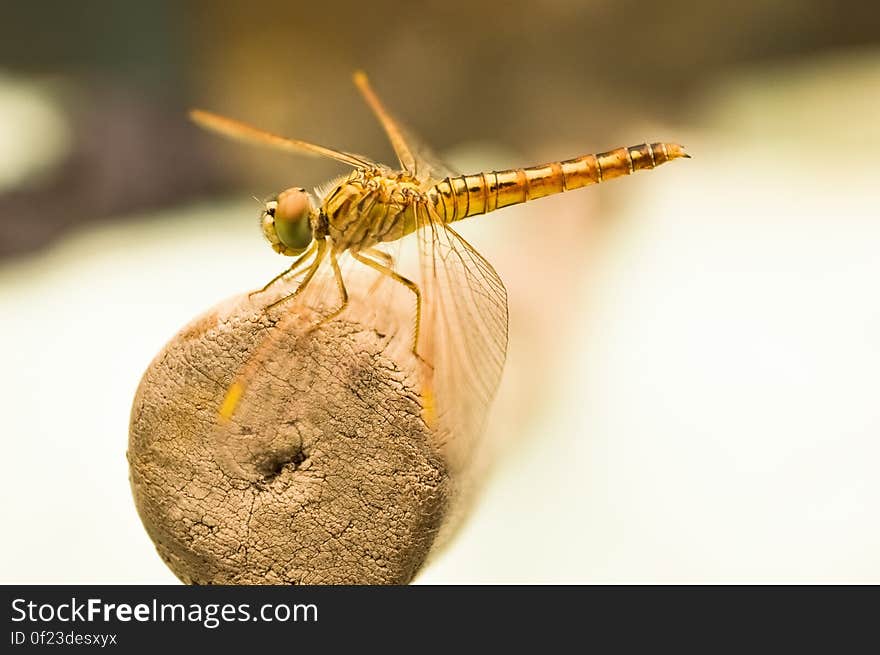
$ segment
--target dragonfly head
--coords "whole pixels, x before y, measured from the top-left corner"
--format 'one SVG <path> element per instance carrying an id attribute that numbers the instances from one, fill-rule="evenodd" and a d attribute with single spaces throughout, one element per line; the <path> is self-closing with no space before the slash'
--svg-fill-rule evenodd
<path id="1" fill-rule="evenodd" d="M 313 221 L 318 216 L 309 194 L 304 189 L 295 187 L 285 190 L 267 203 L 261 217 L 261 230 L 275 251 L 288 256 L 297 256 L 307 249 L 313 238 Z"/>

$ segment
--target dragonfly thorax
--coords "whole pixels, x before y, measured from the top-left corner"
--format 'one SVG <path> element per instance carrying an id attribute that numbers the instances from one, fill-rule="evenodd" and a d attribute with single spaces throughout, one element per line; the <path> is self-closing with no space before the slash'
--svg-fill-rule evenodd
<path id="1" fill-rule="evenodd" d="M 376 171 L 358 170 L 328 191 L 322 203 L 320 213 L 326 220 L 328 235 L 337 251 L 366 249 L 382 242 L 394 241 L 416 230 L 416 204 L 423 200 L 419 185 L 415 179 L 406 174 L 382 170 Z"/>

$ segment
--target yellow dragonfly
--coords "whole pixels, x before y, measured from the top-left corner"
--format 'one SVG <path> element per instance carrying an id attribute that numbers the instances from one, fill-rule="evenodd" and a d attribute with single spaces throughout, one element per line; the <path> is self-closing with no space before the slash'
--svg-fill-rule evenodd
<path id="1" fill-rule="evenodd" d="M 408 290 L 414 308 L 411 351 L 422 365 L 421 399 L 425 421 L 448 435 L 479 433 L 500 378 L 506 356 L 508 320 L 506 288 L 490 263 L 453 229 L 452 223 L 507 207 L 649 169 L 678 158 L 688 157 L 681 146 L 671 143 L 647 143 L 524 168 L 459 175 L 418 148 L 376 95 L 364 73 L 356 72 L 353 81 L 388 136 L 400 164 L 397 170 L 356 154 L 274 134 L 207 111 L 193 110 L 190 117 L 200 126 L 226 136 L 295 153 L 328 157 L 353 169 L 314 196 L 300 187 L 288 188 L 266 203 L 261 215 L 261 231 L 276 252 L 296 259 L 261 290 L 266 291 L 277 281 L 299 273 L 302 277 L 295 291 L 271 302 L 266 308 L 292 302 L 310 286 L 321 268 L 328 263 L 334 284 L 322 288 L 321 294 L 335 293 L 335 300 L 323 299 L 330 309 L 319 320 L 316 327 L 335 319 L 349 305 L 349 292 L 341 259 L 344 255 Z M 395 258 L 381 246 L 417 234 L 420 276 L 416 282 L 395 269 Z M 221 420 L 231 419 L 248 383 L 248 376 L 242 373 L 229 389 L 220 410 Z"/>

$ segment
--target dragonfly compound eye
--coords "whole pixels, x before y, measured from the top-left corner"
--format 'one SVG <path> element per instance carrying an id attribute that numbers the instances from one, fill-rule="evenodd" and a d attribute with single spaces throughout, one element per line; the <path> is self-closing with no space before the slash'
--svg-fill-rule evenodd
<path id="1" fill-rule="evenodd" d="M 307 192 L 301 188 L 291 188 L 281 193 L 276 200 L 268 203 L 264 217 L 264 225 L 269 221 L 276 240 L 267 231 L 267 235 L 274 246 L 277 238 L 278 245 L 283 246 L 283 254 L 295 255 L 304 251 L 312 241 L 312 231 L 310 218 L 313 211 L 312 203 Z"/>

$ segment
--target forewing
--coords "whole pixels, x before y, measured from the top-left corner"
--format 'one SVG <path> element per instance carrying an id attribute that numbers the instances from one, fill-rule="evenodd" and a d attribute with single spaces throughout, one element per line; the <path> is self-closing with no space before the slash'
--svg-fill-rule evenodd
<path id="1" fill-rule="evenodd" d="M 243 354 L 242 358 L 216 375 L 224 393 L 210 437 L 215 461 L 231 479 L 262 480 L 277 462 L 289 461 L 310 436 L 302 431 L 306 416 L 317 404 L 316 395 L 326 391 L 327 377 L 321 378 L 321 371 L 335 367 L 343 371 L 357 364 L 360 351 L 332 350 L 327 347 L 349 342 L 345 338 L 323 339 L 313 331 L 322 319 L 338 307 L 341 300 L 329 260 L 325 257 L 311 280 L 299 296 L 273 309 L 267 309 L 269 304 L 295 291 L 304 280 L 308 266 L 246 302 L 254 316 L 248 317 L 248 311 L 239 308 L 234 314 L 248 323 L 247 329 L 239 330 L 230 352 Z M 341 314 L 334 322 L 354 321 L 360 328 L 373 330 L 384 339 L 400 341 L 403 353 L 410 346 L 409 331 L 413 324 L 406 319 L 414 314 L 412 293 L 388 278 L 342 254 L 339 263 L 351 300 L 348 313 Z M 403 311 L 391 311 L 401 306 Z M 343 374 L 340 384 L 346 384 Z M 317 387 L 315 380 L 323 380 Z"/>
<path id="2" fill-rule="evenodd" d="M 489 407 L 498 387 L 506 355 L 508 335 L 508 313 L 506 289 L 491 264 L 443 220 L 429 204 L 420 205 L 418 238 L 423 300 L 422 328 L 420 332 L 419 353 L 423 360 L 422 391 L 426 422 L 433 423 L 453 462 L 466 460 L 475 441 L 483 431 Z"/>
<path id="3" fill-rule="evenodd" d="M 211 438 L 214 459 L 231 479 L 258 480 L 265 474 L 254 467 L 255 453 L 276 453 L 280 460 L 285 452 L 301 447 L 295 442 L 299 434 L 282 420 L 266 420 L 280 397 L 293 395 L 293 390 L 284 384 L 291 370 L 299 372 L 307 388 L 310 371 L 299 363 L 305 354 L 303 326 L 318 320 L 319 314 L 333 308 L 335 300 L 329 263 L 326 258 L 321 263 L 307 288 L 295 299 L 273 311 L 265 309 L 269 303 L 293 292 L 306 276 L 308 265 L 288 280 L 281 280 L 267 291 L 258 293 L 246 302 L 254 313 L 246 330 L 231 330 L 245 336 L 244 340 L 238 337 L 232 352 L 243 351 L 244 357 L 234 366 L 226 368 L 220 380 L 225 395 L 219 407 Z M 242 316 L 247 317 L 247 310 L 238 310 Z"/>
<path id="4" fill-rule="evenodd" d="M 255 144 L 262 145 L 289 152 L 330 158 L 357 168 L 376 166 L 375 163 L 365 157 L 300 140 L 274 134 L 230 118 L 199 109 L 192 109 L 189 117 L 202 128 L 235 139 Z"/>

